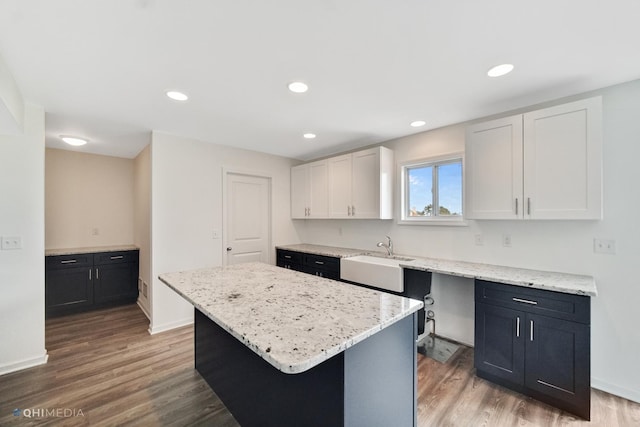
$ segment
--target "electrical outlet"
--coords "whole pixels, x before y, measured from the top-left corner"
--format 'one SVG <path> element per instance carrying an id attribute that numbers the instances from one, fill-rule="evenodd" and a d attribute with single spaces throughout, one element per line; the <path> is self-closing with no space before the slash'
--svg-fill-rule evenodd
<path id="1" fill-rule="evenodd" d="M 502 243 L 504 247 L 510 247 L 512 246 L 512 242 L 511 237 L 509 234 L 504 234 L 502 237 Z"/>
<path id="2" fill-rule="evenodd" d="M 12 250 L 21 249 L 22 247 L 21 237 L 17 236 L 12 236 L 14 237 L 2 237 L 1 242 L 2 251 L 3 250 Z"/>
<path id="3" fill-rule="evenodd" d="M 602 239 L 594 238 L 594 252 L 604 254 L 615 254 L 616 252 L 615 244 L 615 240 L 607 239 Z"/>
<path id="4" fill-rule="evenodd" d="M 212 235 L 213 235 L 213 239 L 220 239 L 220 230 L 214 229 Z"/>
<path id="5" fill-rule="evenodd" d="M 475 237 L 475 244 L 479 246 L 483 246 L 484 242 L 483 241 L 483 235 L 481 234 L 476 234 Z"/>

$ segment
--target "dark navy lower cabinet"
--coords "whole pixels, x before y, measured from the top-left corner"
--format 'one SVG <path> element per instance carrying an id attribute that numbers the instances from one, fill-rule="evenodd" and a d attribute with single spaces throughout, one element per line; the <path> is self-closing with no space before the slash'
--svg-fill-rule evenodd
<path id="1" fill-rule="evenodd" d="M 128 251 L 91 253 L 45 256 L 45 298 L 46 316 L 50 317 L 86 311 L 112 305 L 126 304 L 136 302 L 138 295 L 137 281 L 139 270 L 139 250 L 126 250 Z"/>
<path id="2" fill-rule="evenodd" d="M 575 414 L 585 419 L 590 420 L 590 297 L 574 295 L 476 280 L 475 289 L 475 343 L 474 364 L 478 376 Z"/>

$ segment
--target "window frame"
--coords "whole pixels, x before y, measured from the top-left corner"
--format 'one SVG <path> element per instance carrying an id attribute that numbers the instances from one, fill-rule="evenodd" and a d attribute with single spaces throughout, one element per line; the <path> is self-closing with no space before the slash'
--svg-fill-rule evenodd
<path id="1" fill-rule="evenodd" d="M 468 225 L 464 217 L 465 211 L 465 161 L 463 152 L 450 153 L 450 154 L 412 160 L 398 163 L 399 203 L 399 213 L 397 223 L 405 225 L 435 225 L 458 226 L 466 226 Z M 420 167 L 434 167 L 458 162 L 459 161 L 461 165 L 461 182 L 462 192 L 461 197 L 462 215 L 456 216 L 443 216 L 437 215 L 412 217 L 408 215 L 409 187 L 408 170 Z M 438 176 L 434 176 L 432 184 L 436 191 L 433 193 L 434 211 L 436 206 L 439 206 Z"/>

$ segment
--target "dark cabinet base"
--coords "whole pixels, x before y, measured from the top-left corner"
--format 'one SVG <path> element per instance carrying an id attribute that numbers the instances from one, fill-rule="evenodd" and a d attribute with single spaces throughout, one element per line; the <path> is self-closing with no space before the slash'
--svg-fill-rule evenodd
<path id="1" fill-rule="evenodd" d="M 246 427 L 257 426 L 384 426 L 412 427 L 416 425 L 416 346 L 414 338 L 415 316 L 409 316 L 312 368 L 299 374 L 285 374 L 271 365 L 195 308 L 195 367 L 241 425 Z"/>
<path id="2" fill-rule="evenodd" d="M 478 376 L 590 420 L 590 301 L 588 297 L 514 286 L 476 280 L 475 297 L 475 338 L 474 365 Z"/>
<path id="3" fill-rule="evenodd" d="M 128 250 L 128 251 L 88 253 L 53 256 L 47 256 L 45 262 L 45 304 L 47 317 L 52 317 L 70 314 L 112 306 L 133 303 L 137 301 L 138 295 L 137 283 L 139 271 L 139 250 Z"/>

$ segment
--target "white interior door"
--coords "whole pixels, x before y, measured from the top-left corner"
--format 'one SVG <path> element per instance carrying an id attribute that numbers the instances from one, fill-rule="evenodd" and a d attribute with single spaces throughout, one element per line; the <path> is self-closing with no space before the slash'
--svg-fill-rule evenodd
<path id="1" fill-rule="evenodd" d="M 236 264 L 246 262 L 269 262 L 271 218 L 271 178 L 236 173 L 226 172 L 225 218 L 224 261 L 226 265 Z"/>

